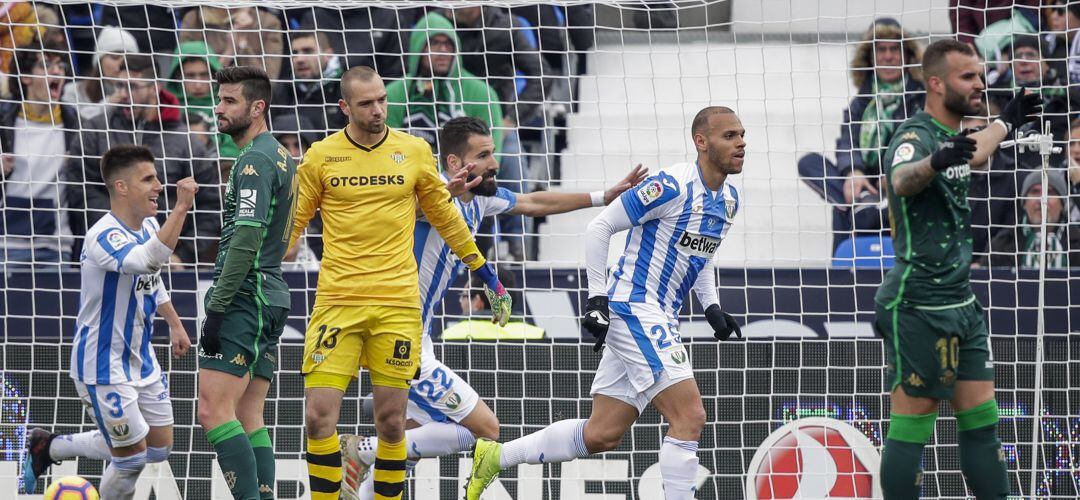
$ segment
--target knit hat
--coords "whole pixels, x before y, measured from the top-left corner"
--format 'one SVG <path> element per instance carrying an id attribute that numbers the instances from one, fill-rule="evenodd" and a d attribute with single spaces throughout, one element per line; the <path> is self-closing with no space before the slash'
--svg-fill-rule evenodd
<path id="1" fill-rule="evenodd" d="M 127 31 L 116 27 L 106 27 L 102 29 L 97 38 L 95 49 L 94 66 L 98 66 L 102 57 L 107 54 L 140 53 L 137 41 L 133 35 Z"/>
<path id="2" fill-rule="evenodd" d="M 1058 172 L 1048 172 L 1049 185 L 1055 194 L 1048 193 L 1048 196 L 1052 196 L 1061 197 L 1068 196 L 1069 192 L 1065 178 Z M 1035 171 L 1027 175 L 1024 179 L 1020 193 L 1022 197 L 1026 197 L 1028 192 L 1036 185 L 1041 184 L 1041 172 Z"/>

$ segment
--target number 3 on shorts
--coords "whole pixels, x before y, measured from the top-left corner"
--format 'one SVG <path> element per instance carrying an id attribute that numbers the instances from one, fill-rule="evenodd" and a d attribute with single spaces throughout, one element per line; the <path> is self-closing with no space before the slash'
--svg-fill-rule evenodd
<path id="1" fill-rule="evenodd" d="M 112 407 L 109 411 L 110 417 L 115 418 L 120 418 L 123 414 L 123 409 L 121 403 L 121 399 L 120 395 L 116 392 L 110 392 L 106 394 L 104 399 L 110 403 Z"/>

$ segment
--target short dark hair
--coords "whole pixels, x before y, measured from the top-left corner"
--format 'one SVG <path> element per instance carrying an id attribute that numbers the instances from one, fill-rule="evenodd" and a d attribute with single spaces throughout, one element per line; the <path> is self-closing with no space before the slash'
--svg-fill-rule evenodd
<path id="1" fill-rule="evenodd" d="M 346 94 L 352 81 L 357 80 L 363 82 L 370 81 L 379 76 L 378 72 L 373 68 L 366 66 L 355 66 L 344 73 L 340 82 L 341 99 L 348 101 Z"/>
<path id="2" fill-rule="evenodd" d="M 695 116 L 692 122 L 691 129 L 692 136 L 696 135 L 700 132 L 707 126 L 709 117 L 715 114 L 724 114 L 735 113 L 732 109 L 722 106 L 709 106 L 699 111 Z"/>
<path id="3" fill-rule="evenodd" d="M 316 37 L 316 42 L 321 53 L 329 53 L 333 52 L 333 48 L 331 44 L 328 36 L 325 31 L 307 30 L 302 30 L 300 31 L 293 31 L 289 33 L 289 39 L 290 43 L 300 39 L 312 37 Z"/>
<path id="4" fill-rule="evenodd" d="M 934 76 L 941 78 L 945 77 L 948 72 L 947 56 L 951 53 L 958 53 L 970 56 L 977 56 L 973 48 L 969 45 L 954 39 L 943 39 L 934 42 L 927 47 L 923 54 L 922 66 L 924 77 L 928 79 L 929 77 Z"/>
<path id="5" fill-rule="evenodd" d="M 141 162 L 147 162 L 154 163 L 154 155 L 148 148 L 138 145 L 126 144 L 113 147 L 104 153 L 101 159 L 100 164 L 101 175 L 108 189 L 112 191 L 112 183 L 116 178 L 121 173 Z"/>
<path id="6" fill-rule="evenodd" d="M 230 66 L 217 71 L 214 78 L 218 85 L 235 84 L 242 84 L 242 94 L 249 104 L 259 100 L 265 101 L 268 111 L 271 101 L 271 84 L 269 76 L 263 69 L 252 66 Z"/>
<path id="7" fill-rule="evenodd" d="M 439 132 L 438 139 L 439 156 L 441 165 L 445 168 L 448 156 L 452 154 L 460 157 L 464 155 L 469 140 L 472 135 L 491 136 L 489 126 L 484 121 L 474 117 L 464 116 L 451 119 L 443 125 Z"/>
<path id="8" fill-rule="evenodd" d="M 151 79 L 155 78 L 153 57 L 143 54 L 124 54 L 124 68 L 130 73 L 135 73 L 140 74 L 147 78 Z M 146 74 L 149 70 L 150 74 Z"/>

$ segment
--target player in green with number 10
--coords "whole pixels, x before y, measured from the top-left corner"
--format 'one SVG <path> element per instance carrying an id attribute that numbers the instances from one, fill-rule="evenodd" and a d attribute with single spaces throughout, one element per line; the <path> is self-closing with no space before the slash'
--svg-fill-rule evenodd
<path id="1" fill-rule="evenodd" d="M 971 165 L 984 165 L 1003 140 L 1040 112 L 1040 97 L 1022 91 L 1002 109 L 1000 116 L 984 129 L 966 136 L 958 133 L 962 117 L 985 115 L 983 70 L 973 49 L 955 40 L 942 40 L 927 46 L 922 63 L 927 93 L 925 110 L 907 120 L 896 130 L 885 157 L 885 172 L 896 264 L 886 275 L 876 295 L 875 327 L 884 335 L 891 387 L 891 418 L 881 464 L 881 483 L 885 500 L 917 499 L 920 492 L 922 450 L 934 432 L 939 402 L 947 399 L 956 413 L 961 469 L 968 485 L 978 500 L 1005 499 L 1010 491 L 1001 443 L 997 435 L 998 408 L 994 396 L 994 372 L 984 314 L 970 287 L 972 244 L 968 199 Z"/>
<path id="2" fill-rule="evenodd" d="M 214 282 L 205 299 L 206 319 L 201 329 L 199 361 L 199 420 L 217 454 L 218 463 L 235 500 L 273 499 L 275 481 L 274 450 L 262 417 L 265 398 L 277 367 L 277 343 L 285 325 L 290 301 L 289 291 L 281 273 L 281 261 L 287 249 L 297 197 L 296 166 L 290 154 L 268 130 L 266 120 L 271 94 L 270 79 L 262 69 L 244 66 L 224 68 L 216 74 L 219 102 L 215 108 L 219 131 L 231 135 L 241 151 L 231 170 L 226 189 L 220 247 L 214 271 Z"/>

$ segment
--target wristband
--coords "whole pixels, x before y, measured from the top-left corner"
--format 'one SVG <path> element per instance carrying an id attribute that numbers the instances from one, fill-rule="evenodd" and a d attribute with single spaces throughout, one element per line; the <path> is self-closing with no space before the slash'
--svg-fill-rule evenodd
<path id="1" fill-rule="evenodd" d="M 994 120 L 992 123 L 1001 125 L 1005 129 L 1006 133 L 1007 134 L 1011 133 L 1011 126 L 1003 120 L 999 118 Z"/>
<path id="2" fill-rule="evenodd" d="M 601 207 L 606 205 L 605 200 L 605 191 L 594 191 L 589 193 L 591 201 L 592 207 Z"/>
<path id="3" fill-rule="evenodd" d="M 482 279 L 489 290 L 502 293 L 502 285 L 498 279 L 497 274 L 493 266 L 489 263 L 486 263 L 474 271 Z"/>

